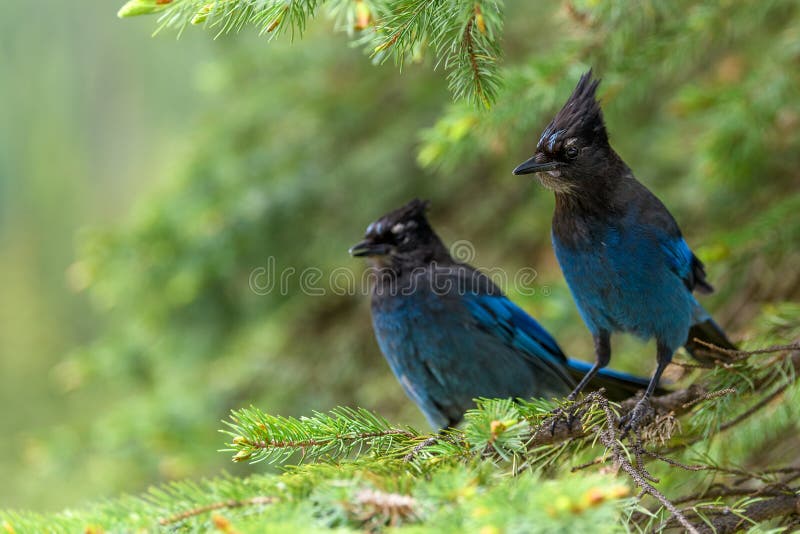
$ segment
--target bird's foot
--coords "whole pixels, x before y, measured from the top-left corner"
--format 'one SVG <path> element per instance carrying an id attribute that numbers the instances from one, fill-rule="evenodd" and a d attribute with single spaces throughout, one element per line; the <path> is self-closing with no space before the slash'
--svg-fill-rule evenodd
<path id="1" fill-rule="evenodd" d="M 572 431 L 575 421 L 579 420 L 583 413 L 584 412 L 578 410 L 579 406 L 574 404 L 567 408 L 559 407 L 551 412 L 551 421 L 550 428 L 551 436 L 556 436 L 556 431 L 561 421 L 566 421 L 568 432 Z"/>
<path id="2" fill-rule="evenodd" d="M 644 397 L 638 401 L 633 410 L 632 410 L 621 418 L 619 424 L 623 431 L 623 439 L 632 430 L 635 434 L 639 431 L 641 424 L 647 420 L 654 412 L 649 403 L 648 398 Z"/>

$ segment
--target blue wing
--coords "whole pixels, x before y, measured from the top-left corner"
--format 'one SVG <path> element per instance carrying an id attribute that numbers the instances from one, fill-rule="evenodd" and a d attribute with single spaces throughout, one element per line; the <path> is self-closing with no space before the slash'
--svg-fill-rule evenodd
<path id="1" fill-rule="evenodd" d="M 373 300 L 373 323 L 379 344 L 390 365 L 409 396 L 416 402 L 435 428 L 456 424 L 477 397 L 501 398 L 516 397 L 549 397 L 567 395 L 574 384 L 567 370 L 566 359 L 551 336 L 536 322 L 497 291 L 490 282 L 479 280 L 480 289 L 470 291 L 451 291 L 444 295 L 421 287 L 413 294 Z M 452 273 L 460 279 L 472 273 Z M 453 288 L 466 287 L 462 284 L 452 284 Z"/>
<path id="2" fill-rule="evenodd" d="M 707 294 L 714 290 L 706 280 L 706 276 L 703 264 L 693 253 L 686 242 L 684 238 L 679 235 L 677 236 L 666 236 L 659 240 L 662 251 L 664 252 L 670 268 L 674 272 L 682 279 L 689 291 L 698 290 Z"/>
<path id="3" fill-rule="evenodd" d="M 558 373 L 566 371 L 574 380 L 580 380 L 592 366 L 590 363 L 567 358 L 550 334 L 534 319 L 504 296 L 478 295 L 470 295 L 466 300 L 468 307 L 481 326 L 488 329 L 507 343 L 518 349 L 538 365 L 546 364 Z M 646 388 L 650 380 L 610 369 L 601 369 L 590 385 L 594 388 L 604 388 L 611 399 L 618 400 L 627 398 Z"/>
<path id="4" fill-rule="evenodd" d="M 550 334 L 534 319 L 506 297 L 501 295 L 467 294 L 464 298 L 467 307 L 480 328 L 490 333 L 506 344 L 512 346 L 531 358 L 542 360 L 555 369 L 561 370 L 566 363 L 566 357 Z"/>

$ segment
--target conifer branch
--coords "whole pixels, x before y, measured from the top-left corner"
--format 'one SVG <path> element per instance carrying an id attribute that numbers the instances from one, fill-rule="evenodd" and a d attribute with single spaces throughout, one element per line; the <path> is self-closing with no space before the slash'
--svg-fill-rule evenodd
<path id="1" fill-rule="evenodd" d="M 267 415 L 254 407 L 233 412 L 230 421 L 225 423 L 231 428 L 227 433 L 233 437 L 230 445 L 235 453 L 233 461 L 248 461 L 273 463 L 283 461 L 299 453 L 301 462 L 321 459 L 340 459 L 356 451 L 361 453 L 369 449 L 376 453 L 385 452 L 420 437 L 414 429 L 392 427 L 388 421 L 364 409 L 338 408 L 326 414 L 317 412 L 310 417 L 293 418 Z"/>
<path id="2" fill-rule="evenodd" d="M 277 498 L 269 496 L 258 496 L 239 500 L 230 500 L 212 503 L 187 510 L 165 518 L 159 519 L 159 524 L 164 526 L 183 521 L 192 517 L 218 510 L 225 509 L 239 508 L 248 506 L 272 504 L 276 502 Z"/>
<path id="3" fill-rule="evenodd" d="M 684 529 L 696 532 L 704 531 L 693 514 L 683 512 L 657 488 L 658 478 L 649 473 L 645 465 L 647 460 L 657 460 L 675 468 L 690 472 L 708 472 L 760 482 L 776 488 L 772 479 L 778 474 L 797 475 L 797 468 L 784 468 L 752 473 L 744 469 L 705 463 L 690 464 L 665 455 L 722 432 L 751 417 L 796 382 L 800 368 L 800 348 L 796 343 L 751 351 L 740 351 L 708 373 L 704 381 L 650 400 L 654 413 L 640 435 L 630 436 L 630 445 L 625 445 L 617 429 L 618 418 L 634 408 L 638 399 L 632 398 L 614 406 L 598 391 L 560 409 L 576 415 L 574 422 L 564 417 L 553 419 L 552 404 L 543 400 L 519 401 L 492 399 L 478 399 L 476 408 L 466 413 L 464 429 L 451 429 L 437 435 L 427 436 L 405 428 L 394 427 L 384 420 L 365 410 L 340 409 L 300 419 L 272 417 L 252 408 L 234 413 L 232 450 L 236 452 L 234 460 L 280 461 L 296 453 L 302 453 L 301 460 L 336 460 L 366 451 L 378 452 L 381 458 L 400 460 L 416 470 L 429 471 L 436 466 L 459 464 L 465 465 L 484 459 L 507 463 L 514 474 L 541 469 L 565 454 L 573 454 L 598 442 L 605 450 L 604 455 L 577 468 L 582 469 L 611 460 L 646 493 L 654 497 Z M 725 421 L 719 417 L 736 410 L 729 400 L 734 397 L 739 400 L 758 399 L 750 407 Z M 718 418 L 711 419 L 697 416 L 705 412 L 708 403 L 718 403 Z M 644 442 L 667 444 L 677 439 L 678 444 L 666 447 L 665 452 L 645 448 Z M 693 413 L 686 432 L 678 431 L 677 418 Z M 746 508 L 744 512 L 763 514 L 761 507 Z M 754 356 L 769 353 L 777 355 L 763 360 Z M 771 512 L 783 508 L 771 505 L 762 505 Z M 751 491 L 740 494 L 750 498 L 756 495 Z M 728 491 L 727 497 L 740 495 L 734 491 Z M 763 388 L 771 386 L 771 390 L 764 395 Z"/>
<path id="4" fill-rule="evenodd" d="M 502 0 L 372 0 L 368 3 L 345 0 L 129 0 L 119 11 L 120 18 L 151 14 L 157 15 L 157 32 L 166 29 L 182 32 L 190 25 L 201 25 L 214 32 L 215 37 L 229 33 L 236 33 L 251 25 L 262 35 L 276 36 L 287 33 L 293 38 L 302 36 L 310 19 L 314 18 L 322 6 L 340 22 L 337 26 L 346 30 L 357 43 L 364 45 L 377 62 L 393 57 L 398 66 L 421 58 L 427 48 L 433 49 L 436 65 L 442 65 L 448 73 L 449 88 L 455 97 L 488 107 L 494 102 L 500 85 L 498 66 L 500 55 L 499 41 L 502 31 Z"/>
<path id="5" fill-rule="evenodd" d="M 607 400 L 601 396 L 597 396 L 595 401 L 602 408 L 606 418 L 606 429 L 600 433 L 600 440 L 610 452 L 615 463 L 630 476 L 633 481 L 646 493 L 657 499 L 687 531 L 693 534 L 698 534 L 697 530 L 681 511 L 657 489 L 651 484 L 656 481 L 640 464 L 635 467 L 630 461 L 623 450 L 620 437 L 616 431 L 618 419 L 612 411 Z"/>
<path id="6" fill-rule="evenodd" d="M 700 533 L 719 534 L 726 534 L 736 532 L 749 526 L 778 517 L 782 517 L 800 513 L 800 494 L 796 490 L 794 494 L 776 496 L 769 498 L 759 499 L 743 508 L 739 513 L 726 509 L 712 520 L 710 525 L 700 529 Z"/>

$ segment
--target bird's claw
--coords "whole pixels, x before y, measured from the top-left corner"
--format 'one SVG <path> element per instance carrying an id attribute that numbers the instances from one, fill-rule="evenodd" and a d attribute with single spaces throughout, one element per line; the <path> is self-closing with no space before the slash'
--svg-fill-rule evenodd
<path id="1" fill-rule="evenodd" d="M 622 438 L 626 437 L 629 432 L 637 433 L 641 424 L 652 411 L 649 403 L 646 398 L 642 398 L 629 413 L 620 418 L 619 424 L 623 431 Z"/>
<path id="2" fill-rule="evenodd" d="M 572 430 L 575 422 L 579 419 L 581 414 L 579 414 L 574 406 L 566 410 L 560 407 L 553 410 L 551 417 L 552 419 L 550 430 L 551 436 L 555 436 L 558 424 L 562 419 L 566 419 L 567 426 L 570 432 Z"/>

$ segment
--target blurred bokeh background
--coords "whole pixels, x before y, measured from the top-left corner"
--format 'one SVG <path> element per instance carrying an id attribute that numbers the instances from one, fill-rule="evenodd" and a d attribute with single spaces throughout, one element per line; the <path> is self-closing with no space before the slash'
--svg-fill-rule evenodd
<path id="1" fill-rule="evenodd" d="M 509 171 L 530 153 L 540 131 L 589 64 L 604 78 L 602 89 L 613 144 L 638 175 L 672 209 L 719 291 L 704 301 L 736 339 L 746 339 L 752 321 L 797 301 L 800 291 L 800 8 L 791 1 L 639 3 L 625 10 L 626 2 L 517 2 L 508 4 L 504 42 L 506 87 L 489 113 L 451 102 L 443 75 L 427 59 L 399 70 L 391 64 L 376 66 L 323 16 L 312 23 L 302 39 L 269 41 L 247 32 L 214 40 L 200 28 L 152 37 L 154 18 L 118 21 L 114 2 L 39 0 L 0 6 L 0 199 L 0 499 L 0 507 L 51 510 L 177 478 L 263 468 L 230 464 L 219 429 L 229 410 L 252 404 L 272 413 L 296 416 L 345 404 L 373 409 L 394 421 L 425 428 L 424 420 L 396 383 L 372 339 L 367 295 L 314 295 L 301 290 L 299 272 L 313 266 L 324 274 L 314 286 L 329 289 L 331 271 L 342 266 L 359 274 L 364 266 L 346 254 L 371 220 L 415 196 L 432 199 L 431 219 L 446 240 L 469 239 L 477 252 L 473 264 L 510 271 L 532 265 L 538 272 L 532 296 L 506 286 L 507 291 L 551 330 L 570 353 L 590 360 L 590 340 L 576 313 L 548 244 L 552 195 Z M 639 343 L 620 338 L 613 366 L 649 374 L 652 361 Z M 251 274 L 270 267 L 296 270 L 285 291 L 252 291 Z"/>

